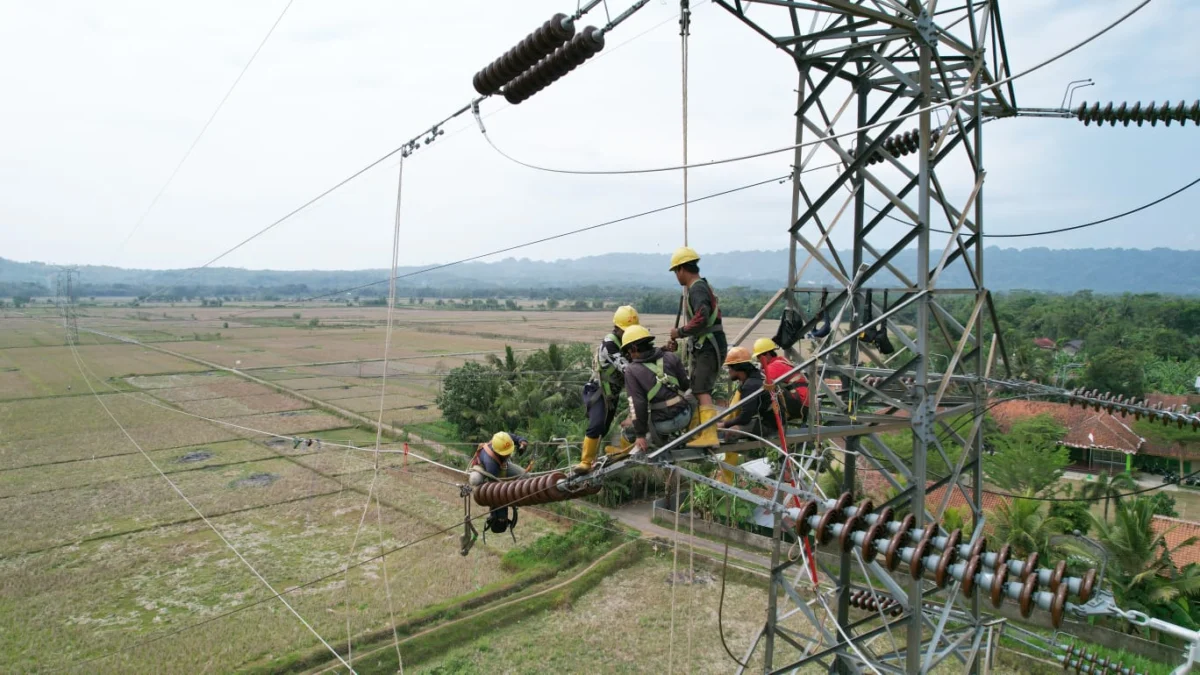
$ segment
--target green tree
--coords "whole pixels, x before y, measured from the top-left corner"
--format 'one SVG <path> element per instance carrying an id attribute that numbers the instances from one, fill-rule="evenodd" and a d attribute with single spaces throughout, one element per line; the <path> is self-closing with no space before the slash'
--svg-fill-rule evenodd
<path id="1" fill-rule="evenodd" d="M 1179 517 L 1179 513 L 1176 508 L 1176 501 L 1174 497 L 1165 492 L 1157 492 L 1149 497 L 1154 514 L 1170 517 Z"/>
<path id="2" fill-rule="evenodd" d="M 467 440 L 478 440 L 503 427 L 503 418 L 493 406 L 499 395 L 500 381 L 495 371 L 479 363 L 470 362 L 452 370 L 444 378 L 441 392 L 435 399 L 445 419 L 456 427 L 460 438 Z"/>
<path id="3" fill-rule="evenodd" d="M 1049 515 L 1060 518 L 1066 522 L 1066 528 L 1069 533 L 1077 531 L 1082 535 L 1086 535 L 1091 527 L 1092 519 L 1089 507 L 1090 502 L 1074 500 L 1075 501 L 1059 501 L 1050 503 L 1049 510 Z M 1062 496 L 1066 499 L 1074 499 L 1074 489 L 1072 484 L 1068 483 Z"/>
<path id="4" fill-rule="evenodd" d="M 1018 555 L 1024 557 L 1035 550 L 1043 561 L 1049 561 L 1057 551 L 1050 541 L 1054 536 L 1063 533 L 1068 525 L 1067 521 L 1048 514 L 1044 502 L 1026 498 L 1015 498 L 998 506 L 992 513 L 996 545 L 1010 544 Z M 1027 497 L 1033 497 L 1032 493 L 1027 493 Z"/>
<path id="5" fill-rule="evenodd" d="M 1085 499 L 1094 500 L 1104 499 L 1104 520 L 1107 521 L 1111 502 L 1115 502 L 1119 505 L 1122 498 L 1129 492 L 1137 489 L 1137 484 L 1128 474 L 1121 473 L 1117 474 L 1100 474 L 1093 480 L 1086 483 L 1080 491 L 1080 496 Z"/>
<path id="6" fill-rule="evenodd" d="M 990 482 L 1010 492 L 1036 494 L 1059 481 L 1065 467 L 1070 463 L 1068 450 L 1057 443 L 1066 430 L 1048 415 L 1039 415 L 1014 423 L 1008 433 L 994 436 L 991 442 L 996 452 L 984 457 L 984 472 Z"/>
<path id="7" fill-rule="evenodd" d="M 1089 387 L 1117 394 L 1140 397 L 1145 394 L 1145 369 L 1140 355 L 1132 350 L 1114 347 L 1105 350 L 1091 359 L 1085 371 L 1084 379 Z"/>

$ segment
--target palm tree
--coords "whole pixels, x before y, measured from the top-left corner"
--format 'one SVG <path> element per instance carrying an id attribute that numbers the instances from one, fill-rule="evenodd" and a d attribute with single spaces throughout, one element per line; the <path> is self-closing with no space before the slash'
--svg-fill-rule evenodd
<path id="1" fill-rule="evenodd" d="M 1152 499 L 1139 497 L 1116 504 L 1114 522 L 1095 518 L 1096 537 L 1108 554 L 1107 574 L 1117 605 L 1124 609 L 1131 609 L 1174 621 L 1186 620 L 1186 624 L 1196 625 L 1189 615 L 1187 598 L 1200 595 L 1200 570 L 1193 564 L 1181 571 L 1174 564 L 1172 554 L 1196 542 L 1196 538 L 1189 538 L 1173 548 L 1168 546 L 1164 532 L 1155 532 L 1153 527 L 1154 507 Z M 1090 558 L 1096 557 L 1086 549 L 1077 549 L 1078 553 Z"/>
<path id="2" fill-rule="evenodd" d="M 1049 515 L 1043 507 L 1043 502 L 1026 498 L 1017 498 L 1002 504 L 992 513 L 995 537 L 999 544 L 1009 544 L 1022 558 L 1035 550 L 1043 561 L 1047 561 L 1058 549 L 1051 542 L 1053 537 L 1065 531 L 1069 524 L 1065 519 Z M 1033 497 L 1032 492 L 1026 492 L 1027 497 Z"/>
<path id="3" fill-rule="evenodd" d="M 1102 474 L 1096 477 L 1096 481 L 1086 483 L 1080 491 L 1080 498 L 1088 500 L 1104 499 L 1104 520 L 1108 521 L 1109 507 L 1110 501 L 1120 504 L 1123 497 L 1129 492 L 1137 489 L 1137 484 L 1127 472 L 1117 474 Z"/>

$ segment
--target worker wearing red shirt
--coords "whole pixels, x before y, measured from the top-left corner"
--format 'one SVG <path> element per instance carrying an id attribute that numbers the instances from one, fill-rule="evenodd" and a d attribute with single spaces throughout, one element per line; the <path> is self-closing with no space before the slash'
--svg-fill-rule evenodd
<path id="1" fill-rule="evenodd" d="M 782 392 L 789 418 L 796 420 L 802 420 L 807 412 L 809 397 L 808 383 L 803 374 L 798 372 L 786 378 L 784 377 L 796 366 L 779 354 L 777 345 L 771 338 L 759 338 L 754 342 L 753 355 L 760 364 L 768 380 L 778 385 Z"/>

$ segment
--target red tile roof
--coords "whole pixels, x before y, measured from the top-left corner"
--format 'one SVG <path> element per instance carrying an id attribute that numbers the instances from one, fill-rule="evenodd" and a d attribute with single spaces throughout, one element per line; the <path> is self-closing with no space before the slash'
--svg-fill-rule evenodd
<path id="1" fill-rule="evenodd" d="M 1173 549 L 1188 539 L 1193 537 L 1200 538 L 1200 524 L 1159 515 L 1155 515 L 1152 522 L 1152 528 L 1155 533 L 1163 535 L 1169 548 Z M 1200 541 L 1179 550 L 1172 555 L 1172 559 L 1176 566 L 1180 568 L 1192 563 L 1200 563 Z"/>
<path id="2" fill-rule="evenodd" d="M 1056 349 L 1056 343 L 1050 338 L 1043 337 L 1041 338 L 1037 338 L 1033 341 L 1035 345 L 1043 349 Z"/>
<path id="3" fill-rule="evenodd" d="M 1096 448 L 1120 451 L 1129 454 L 1136 454 L 1143 446 L 1146 441 L 1117 417 L 1105 411 L 1098 412 L 1080 407 L 1054 402 L 1013 399 L 1001 402 L 991 409 L 991 414 L 1001 429 L 1006 432 L 1016 421 L 1046 413 L 1068 430 L 1060 442 L 1063 446 L 1078 448 Z"/>

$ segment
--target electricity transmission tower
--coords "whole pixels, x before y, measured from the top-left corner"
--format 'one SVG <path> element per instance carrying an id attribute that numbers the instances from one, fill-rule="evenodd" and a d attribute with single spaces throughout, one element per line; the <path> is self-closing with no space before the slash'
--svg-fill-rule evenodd
<path id="1" fill-rule="evenodd" d="M 63 321 L 67 344 L 72 345 L 78 343 L 78 330 L 75 305 L 78 288 L 78 270 L 74 268 L 63 268 L 56 275 L 56 303 Z"/>

